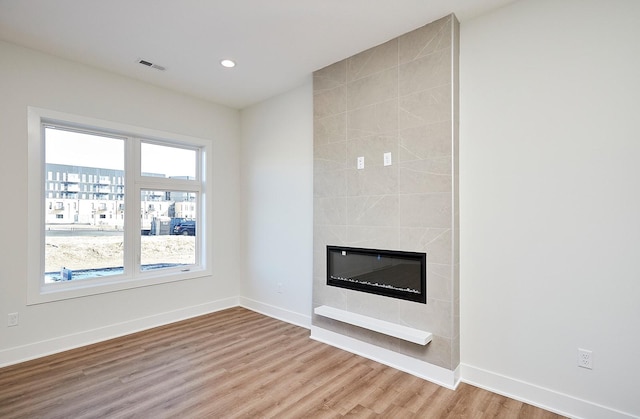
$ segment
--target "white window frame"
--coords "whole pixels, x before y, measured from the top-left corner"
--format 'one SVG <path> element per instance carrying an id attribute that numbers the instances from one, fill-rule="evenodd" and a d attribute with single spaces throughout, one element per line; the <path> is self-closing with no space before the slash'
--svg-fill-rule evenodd
<path id="1" fill-rule="evenodd" d="M 212 195 L 211 168 L 211 141 L 193 137 L 39 108 L 28 107 L 28 224 L 27 305 L 37 304 L 110 292 L 211 276 L 212 268 L 211 246 L 213 209 L 208 203 Z M 44 282 L 45 202 L 45 153 L 43 124 L 57 125 L 108 134 L 117 137 L 125 137 L 125 181 L 124 274 L 48 284 Z M 140 198 L 142 189 L 194 192 L 198 193 L 198 233 L 196 237 L 196 263 L 192 265 L 145 271 L 139 270 L 141 237 Z M 140 172 L 140 146 L 141 142 L 195 149 L 198 154 L 196 169 L 200 180 L 157 178 L 142 176 Z"/>

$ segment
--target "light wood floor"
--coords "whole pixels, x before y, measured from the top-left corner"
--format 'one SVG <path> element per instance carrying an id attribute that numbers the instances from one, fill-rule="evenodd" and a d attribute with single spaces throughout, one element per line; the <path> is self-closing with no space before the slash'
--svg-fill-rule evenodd
<path id="1" fill-rule="evenodd" d="M 309 339 L 309 331 L 241 308 L 234 308 L 28 362 L 0 369 L 0 418 L 236 418 L 300 418 L 305 417 L 334 418 L 347 417 L 370 418 L 558 418 L 555 414 L 464 384 L 453 391 L 355 355 Z"/>

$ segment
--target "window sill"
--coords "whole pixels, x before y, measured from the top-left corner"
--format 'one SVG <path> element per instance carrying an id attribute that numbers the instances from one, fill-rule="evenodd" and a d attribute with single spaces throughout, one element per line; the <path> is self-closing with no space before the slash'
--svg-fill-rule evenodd
<path id="1" fill-rule="evenodd" d="M 33 305 L 108 293 L 175 282 L 201 278 L 211 276 L 212 272 L 206 269 L 194 269 L 187 272 L 177 272 L 173 271 L 164 273 L 155 272 L 139 277 L 134 278 L 123 276 L 118 277 L 116 276 L 83 280 L 69 281 L 61 283 L 45 284 L 28 290 L 27 299 L 27 305 Z"/>

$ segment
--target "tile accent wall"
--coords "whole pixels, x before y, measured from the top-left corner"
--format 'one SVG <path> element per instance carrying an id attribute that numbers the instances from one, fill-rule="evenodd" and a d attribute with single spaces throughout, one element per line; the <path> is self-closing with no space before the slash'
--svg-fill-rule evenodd
<path id="1" fill-rule="evenodd" d="M 314 266 L 313 307 L 325 305 L 424 330 L 434 334 L 433 341 L 424 347 L 314 315 L 312 321 L 313 325 L 376 345 L 452 370 L 459 365 L 458 131 L 458 22 L 453 14 L 404 35 L 315 72 L 313 79 L 314 103 Z M 427 305 L 326 286 L 326 245 L 333 245 L 427 252 Z M 383 155 L 392 152 L 392 166 L 383 166 Z M 365 157 L 365 169 L 358 170 L 355 163 L 360 155 Z"/>

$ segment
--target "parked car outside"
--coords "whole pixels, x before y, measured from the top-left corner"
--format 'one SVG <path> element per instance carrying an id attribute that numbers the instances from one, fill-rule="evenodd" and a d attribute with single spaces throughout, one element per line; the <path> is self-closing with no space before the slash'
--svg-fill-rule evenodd
<path id="1" fill-rule="evenodd" d="M 195 236 L 196 232 L 196 226 L 195 221 L 183 221 L 176 225 L 175 226 L 173 232 L 174 235 L 191 235 Z"/>

